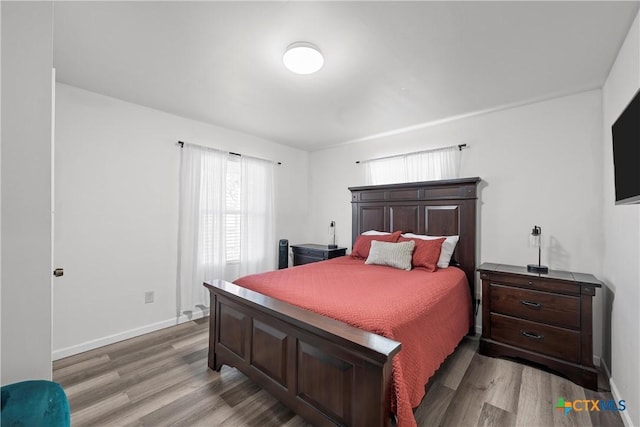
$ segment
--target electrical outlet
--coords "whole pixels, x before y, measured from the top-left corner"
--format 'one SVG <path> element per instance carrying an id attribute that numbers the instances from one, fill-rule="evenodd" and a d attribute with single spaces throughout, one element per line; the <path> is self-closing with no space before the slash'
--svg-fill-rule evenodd
<path id="1" fill-rule="evenodd" d="M 154 292 L 152 291 L 148 291 L 146 292 L 145 293 L 145 304 L 152 303 L 154 302 Z"/>

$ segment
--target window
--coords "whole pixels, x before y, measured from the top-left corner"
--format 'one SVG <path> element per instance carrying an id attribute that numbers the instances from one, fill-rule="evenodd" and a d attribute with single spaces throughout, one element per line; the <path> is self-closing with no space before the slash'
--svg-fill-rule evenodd
<path id="1" fill-rule="evenodd" d="M 226 201 L 225 224 L 225 252 L 226 262 L 240 262 L 240 256 L 241 217 L 241 168 L 240 162 L 234 159 L 230 159 L 227 163 L 226 184 Z"/>
<path id="2" fill-rule="evenodd" d="M 232 281 L 243 275 L 262 272 L 275 268 L 277 243 L 275 239 L 275 165 L 268 161 L 235 155 L 189 144 L 184 144 L 181 160 L 180 199 L 180 257 L 179 264 L 180 312 L 192 311 L 194 307 L 206 306 L 208 302 L 202 285 L 203 281 L 217 279 Z"/>
<path id="3" fill-rule="evenodd" d="M 224 241 L 224 260 L 228 263 L 240 262 L 241 208 L 241 166 L 240 159 L 235 156 L 222 160 L 222 165 L 226 170 L 220 191 L 224 193 L 224 204 L 223 209 L 218 209 L 207 201 L 208 195 L 206 190 L 200 192 L 200 201 L 202 220 L 202 233 L 201 256 L 203 264 L 214 264 L 216 247 L 214 242 Z M 207 161 L 202 161 L 200 188 L 205 190 L 215 178 L 215 171 Z M 225 224 L 221 228 L 220 224 Z"/>
<path id="4" fill-rule="evenodd" d="M 458 178 L 460 166 L 460 149 L 457 145 L 441 149 L 419 152 L 364 161 L 364 182 L 368 185 L 386 184 Z"/>

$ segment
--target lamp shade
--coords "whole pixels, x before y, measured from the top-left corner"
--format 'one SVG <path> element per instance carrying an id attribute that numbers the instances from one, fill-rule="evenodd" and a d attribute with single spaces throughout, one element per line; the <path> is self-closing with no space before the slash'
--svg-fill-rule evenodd
<path id="1" fill-rule="evenodd" d="M 541 245 L 541 228 L 538 226 L 534 226 L 530 235 L 529 236 L 529 242 L 530 246 L 536 247 L 540 247 Z"/>
<path id="2" fill-rule="evenodd" d="M 535 225 L 532 230 L 529 239 L 530 245 L 538 248 L 538 264 L 527 264 L 527 271 L 532 273 L 543 274 L 548 274 L 548 267 L 541 265 L 541 245 L 542 247 L 541 236 L 542 232 L 541 227 Z"/>
<path id="3" fill-rule="evenodd" d="M 288 46 L 283 58 L 283 62 L 286 68 L 297 74 L 311 74 L 321 69 L 324 63 L 324 59 L 318 48 L 311 43 L 303 42 L 297 42 Z"/>

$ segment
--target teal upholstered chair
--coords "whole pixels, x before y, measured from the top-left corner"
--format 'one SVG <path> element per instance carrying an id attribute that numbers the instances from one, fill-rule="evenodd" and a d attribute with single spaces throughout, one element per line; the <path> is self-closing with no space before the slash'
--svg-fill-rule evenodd
<path id="1" fill-rule="evenodd" d="M 19 382 L 1 387 L 1 397 L 0 424 L 4 427 L 70 427 L 70 414 L 68 401 L 65 393 L 61 386 L 54 382 L 41 380 Z"/>

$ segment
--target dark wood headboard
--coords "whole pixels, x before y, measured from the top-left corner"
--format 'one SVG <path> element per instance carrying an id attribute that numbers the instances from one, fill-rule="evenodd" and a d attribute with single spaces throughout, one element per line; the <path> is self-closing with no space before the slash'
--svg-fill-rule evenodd
<path id="1" fill-rule="evenodd" d="M 477 177 L 460 179 L 371 186 L 349 187 L 352 194 L 352 245 L 361 233 L 368 230 L 375 230 L 392 232 L 398 230 L 412 233 L 439 236 L 459 235 L 459 240 L 452 258 L 465 273 L 468 279 L 472 299 L 475 303 L 476 234 L 476 213 L 477 185 L 481 179 Z"/>

